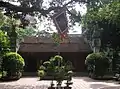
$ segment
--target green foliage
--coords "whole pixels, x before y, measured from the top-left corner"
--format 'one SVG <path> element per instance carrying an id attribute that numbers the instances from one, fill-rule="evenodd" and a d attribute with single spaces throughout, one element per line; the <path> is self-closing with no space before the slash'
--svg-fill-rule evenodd
<path id="1" fill-rule="evenodd" d="M 107 57 L 106 57 L 104 53 L 91 53 L 93 54 L 89 54 L 86 58 L 85 63 L 87 66 L 89 74 L 90 73 L 95 74 L 93 75 L 97 77 L 98 76 L 104 76 L 104 75 L 107 70 L 109 66 L 109 61 Z"/>
<path id="2" fill-rule="evenodd" d="M 2 57 L 5 53 L 10 51 L 10 43 L 9 38 L 1 29 L 0 31 L 0 69 L 1 71 L 2 58 Z"/>
<path id="3" fill-rule="evenodd" d="M 51 24 L 51 18 L 48 17 L 52 17 L 51 16 L 50 12 L 52 11 L 56 13 L 60 8 L 58 7 L 64 7 L 66 6 L 68 11 L 66 12 L 70 15 L 66 15 L 69 16 L 70 23 L 73 22 L 73 23 L 81 21 L 81 13 L 80 11 L 76 9 L 76 4 L 81 6 L 84 5 L 85 5 L 90 8 L 96 8 L 101 6 L 106 3 L 111 2 L 115 0 L 86 0 L 88 1 L 84 0 L 52 0 L 48 1 L 42 0 L 16 0 L 18 1 L 9 0 L 9 2 L 6 2 L 3 0 L 1 0 L 1 2 L 3 1 L 4 4 L 1 5 L 4 5 L 3 10 L 7 11 L 3 13 L 5 13 L 5 15 L 16 18 L 16 19 L 20 19 L 21 21 L 23 26 L 25 26 L 29 24 L 30 22 L 25 20 L 25 16 L 28 15 L 30 15 L 36 17 L 41 23 L 41 20 L 46 20 L 42 17 L 45 16 L 46 19 L 50 21 Z M 15 5 L 10 2 L 15 2 L 19 3 L 18 7 L 15 6 Z M 75 12 L 77 13 L 72 12 L 71 10 L 77 11 Z M 6 6 L 9 4 L 11 6 Z M 48 25 L 52 25 L 47 23 L 46 23 Z M 18 11 L 17 7 L 18 8 L 20 9 Z M 72 26 L 71 24 L 68 25 Z M 47 3 L 47 5 L 44 4 Z M 35 9 L 30 9 L 33 8 Z M 57 45 L 59 44 L 58 42 Z M 12 10 L 11 8 L 12 6 Z M 39 22 L 38 20 L 37 22 Z M 34 24 L 33 22 L 32 24 Z M 57 7 L 59 8 L 56 8 Z"/>
<path id="4" fill-rule="evenodd" d="M 42 64 L 45 66 L 47 74 L 49 75 L 53 75 L 55 68 L 54 64 L 51 58 L 50 61 L 46 61 Z"/>
<path id="5" fill-rule="evenodd" d="M 20 24 L 20 20 L 15 19 L 4 15 L 2 11 L 0 11 L 0 19 L 1 17 L 0 24 L 0 29 L 5 32 L 10 32 L 7 34 L 11 33 L 13 29 L 13 25 L 19 26 L 18 25 Z"/>
<path id="6" fill-rule="evenodd" d="M 56 55 L 53 59 L 49 60 L 54 63 L 55 66 L 59 66 L 63 63 L 63 59 L 62 56 Z"/>
<path id="7" fill-rule="evenodd" d="M 84 18 L 83 21 L 83 27 L 89 29 L 87 30 L 86 31 L 85 35 L 90 42 L 91 40 L 91 44 L 92 44 L 92 40 L 94 40 L 93 36 L 96 31 L 97 33 L 96 35 L 100 34 L 99 38 L 101 39 L 101 49 L 106 49 L 106 47 L 112 48 L 115 49 L 115 50 L 120 48 L 120 40 L 119 42 L 120 34 L 120 29 L 119 31 L 120 25 L 120 12 L 119 14 L 120 8 L 120 3 L 119 1 L 115 1 L 113 2 L 112 2 L 108 4 L 106 4 L 101 7 L 96 9 L 97 10 L 91 9 L 89 9 L 87 13 L 83 18 Z"/>
<path id="8" fill-rule="evenodd" d="M 65 70 L 65 66 L 57 66 L 55 70 L 55 77 L 58 84 L 61 84 L 62 82 L 65 78 L 65 76 L 67 73 Z"/>
<path id="9" fill-rule="evenodd" d="M 89 54 L 86 58 L 86 64 L 91 64 L 99 60 L 104 60 L 104 62 L 106 58 L 105 57 L 103 54 L 104 53 L 91 53 L 93 54 Z"/>
<path id="10" fill-rule="evenodd" d="M 63 65 L 65 66 L 65 70 L 69 72 L 74 69 L 73 64 L 72 66 L 72 62 L 68 61 Z"/>
<path id="11" fill-rule="evenodd" d="M 119 65 L 119 58 L 118 54 L 120 49 L 120 40 L 119 42 L 120 34 L 120 12 L 119 14 L 120 8 L 120 1 L 118 0 L 113 0 L 106 4 L 103 4 L 102 6 L 95 9 L 91 8 L 89 8 L 87 14 L 82 18 L 84 18 L 83 21 L 83 27 L 88 30 L 86 30 L 84 31 L 84 35 L 87 39 L 91 46 L 92 45 L 93 45 L 95 37 L 100 39 L 101 41 L 100 51 L 105 52 L 109 55 L 107 55 L 111 60 L 111 64 L 112 62 L 111 67 L 112 71 L 118 71 L 117 68 L 118 68 L 117 65 Z M 95 34 L 96 33 L 98 34 Z M 95 35 L 97 36 L 94 36 Z"/>
<path id="12" fill-rule="evenodd" d="M 5 18 L 3 14 L 2 14 L 0 10 L 0 19 L 1 17 L 0 22 L 0 27 L 3 25 Z"/>
<path id="13" fill-rule="evenodd" d="M 6 53 L 3 57 L 2 68 L 2 70 L 7 72 L 7 77 L 17 77 L 15 78 L 20 77 L 21 77 L 21 72 L 23 71 L 23 67 L 25 66 L 24 60 L 18 53 L 14 52 L 8 52 L 10 53 Z"/>
<path id="14" fill-rule="evenodd" d="M 113 2 L 111 3 L 110 3 L 106 5 L 106 3 L 103 7 L 102 5 L 102 8 L 98 8 L 97 10 L 90 9 L 85 16 L 86 18 L 86 23 L 89 23 L 87 22 L 92 23 L 94 22 L 94 24 L 100 22 L 98 21 L 103 21 L 104 20 L 109 21 L 109 23 L 113 22 L 111 23 L 116 23 L 116 25 L 119 21 L 118 17 L 119 18 L 120 3 L 120 2 Z M 104 21 L 103 23 L 105 23 Z"/>
<path id="15" fill-rule="evenodd" d="M 35 36 L 36 34 L 36 32 L 34 28 L 30 27 L 28 27 L 24 28 L 24 29 L 20 27 L 21 21 L 12 17 L 9 17 L 5 16 L 0 10 L 0 19 L 1 17 L 0 22 L 0 30 L 1 30 L 8 35 L 11 45 L 11 46 L 15 45 L 16 47 L 16 40 L 18 44 L 19 43 L 24 40 L 22 39 L 26 36 Z"/>
<path id="16" fill-rule="evenodd" d="M 0 53 L 2 54 L 6 52 L 8 50 L 9 44 L 8 36 L 2 31 L 0 29 Z"/>
<path id="17" fill-rule="evenodd" d="M 25 38 L 23 37 L 30 36 L 35 36 L 36 34 L 36 32 L 34 28 L 29 28 L 31 27 L 25 28 L 24 29 L 19 27 L 17 28 L 16 29 L 17 37 L 18 41 L 21 41 Z"/>
<path id="18" fill-rule="evenodd" d="M 40 70 L 46 70 L 46 69 L 42 64 L 39 69 Z"/>
<path id="19" fill-rule="evenodd" d="M 52 38 L 57 46 L 58 45 L 62 42 L 62 40 L 61 36 L 57 33 L 54 32 L 52 35 Z"/>
<path id="20" fill-rule="evenodd" d="M 1 73 L 2 77 L 8 76 L 7 75 L 7 71 L 4 71 Z"/>
<path id="21" fill-rule="evenodd" d="M 46 61 L 42 64 L 46 67 L 49 66 L 51 64 L 50 61 Z"/>
<path id="22" fill-rule="evenodd" d="M 45 71 L 43 70 L 38 70 L 38 75 L 41 79 L 42 78 L 45 76 Z"/>
<path id="23" fill-rule="evenodd" d="M 43 64 L 42 66 L 41 64 L 39 71 L 38 69 L 38 73 L 41 72 L 43 72 L 44 71 L 47 77 L 48 76 L 52 76 L 54 80 L 55 79 L 58 83 L 59 84 L 61 84 L 64 79 L 67 79 L 67 81 L 71 81 L 72 73 L 73 75 L 72 68 L 72 63 L 68 61 L 64 62 L 63 57 L 58 55 L 55 56 L 50 58 L 49 61 L 45 61 Z M 40 75 L 37 76 L 42 77 Z"/>

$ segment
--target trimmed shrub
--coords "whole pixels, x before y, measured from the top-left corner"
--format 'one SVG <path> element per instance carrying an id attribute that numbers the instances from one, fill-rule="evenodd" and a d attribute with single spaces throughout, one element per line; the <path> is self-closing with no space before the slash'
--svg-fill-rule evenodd
<path id="1" fill-rule="evenodd" d="M 104 53 L 98 52 L 100 53 L 94 53 L 90 54 L 86 57 L 85 64 L 87 65 L 87 69 L 89 73 L 89 76 L 92 77 L 99 77 L 99 76 L 103 77 L 105 74 L 105 73 L 109 67 L 109 61 L 107 57 L 106 57 Z"/>
<path id="2" fill-rule="evenodd" d="M 7 73 L 6 77 L 8 78 L 15 79 L 13 78 L 19 79 L 22 75 L 23 68 L 25 65 L 24 60 L 18 53 L 14 52 L 8 52 L 10 53 L 6 53 L 3 57 L 2 68 L 2 70 L 7 72 Z"/>

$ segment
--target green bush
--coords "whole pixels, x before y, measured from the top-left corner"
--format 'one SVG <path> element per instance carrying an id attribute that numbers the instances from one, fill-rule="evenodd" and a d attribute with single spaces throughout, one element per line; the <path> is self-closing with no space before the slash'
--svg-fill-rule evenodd
<path id="1" fill-rule="evenodd" d="M 7 72 L 7 76 L 5 77 L 7 77 L 10 78 L 8 77 L 14 78 L 18 78 L 19 79 L 20 78 L 22 74 L 23 68 L 25 65 L 24 60 L 18 53 L 14 52 L 8 52 L 10 53 L 6 53 L 3 57 L 2 68 L 2 70 Z"/>
<path id="2" fill-rule="evenodd" d="M 101 76 L 102 78 L 105 74 L 109 66 L 109 61 L 107 57 L 106 57 L 104 53 L 98 52 L 100 53 L 95 53 L 89 54 L 86 58 L 85 63 L 87 66 L 87 67 L 90 77 L 96 77 Z"/>

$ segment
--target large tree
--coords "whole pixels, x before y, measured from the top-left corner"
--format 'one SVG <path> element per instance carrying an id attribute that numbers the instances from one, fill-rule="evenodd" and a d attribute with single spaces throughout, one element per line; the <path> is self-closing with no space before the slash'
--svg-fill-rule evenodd
<path id="1" fill-rule="evenodd" d="M 87 29 L 84 30 L 86 31 L 84 35 L 85 35 L 90 42 L 92 44 L 94 40 L 94 39 L 99 38 L 101 40 L 101 44 L 100 51 L 106 51 L 110 58 L 111 57 L 113 60 L 113 64 L 115 68 L 116 66 L 116 65 L 120 63 L 119 58 L 120 42 L 119 40 L 120 36 L 120 12 L 119 14 L 120 8 L 120 2 L 116 0 L 117 1 L 109 2 L 108 4 L 104 4 L 103 6 L 96 9 L 97 10 L 89 9 L 89 10 L 85 16 L 84 18 L 84 22 L 83 27 Z"/>
<path id="2" fill-rule="evenodd" d="M 87 13 L 84 18 L 84 22 L 83 27 L 87 28 L 87 30 L 85 30 L 87 34 L 86 37 L 87 35 L 88 40 L 93 40 L 93 37 L 99 36 L 100 34 L 101 43 L 102 41 L 101 48 L 103 48 L 103 49 L 107 47 L 107 46 L 114 49 L 120 48 L 119 45 L 120 47 L 120 42 L 118 41 L 119 39 L 119 32 L 120 24 L 119 26 L 120 21 L 119 23 L 120 19 L 119 16 L 120 16 L 119 12 L 120 8 L 120 3 L 116 1 L 110 3 L 106 5 L 105 5 L 101 8 L 96 9 L 98 10 L 89 10 Z"/>
<path id="3" fill-rule="evenodd" d="M 5 13 L 5 15 L 11 16 L 15 18 L 17 18 L 21 20 L 23 26 L 26 26 L 29 22 L 28 23 L 25 19 L 26 15 L 37 16 L 35 17 L 41 18 L 41 16 L 49 17 L 55 13 L 60 9 L 64 7 L 68 8 L 67 9 L 67 13 L 68 13 L 70 18 L 72 22 L 79 21 L 81 21 L 81 16 L 80 12 L 76 13 L 75 14 L 72 10 L 76 8 L 74 8 L 77 2 L 78 4 L 79 2 L 80 7 L 81 6 L 84 4 L 88 5 L 90 7 L 94 7 L 99 6 L 104 3 L 106 2 L 106 0 L 1 0 L 0 2 L 0 6 Z M 112 0 L 107 0 L 107 1 L 111 1 Z M 18 4 L 15 4 L 16 3 Z"/>

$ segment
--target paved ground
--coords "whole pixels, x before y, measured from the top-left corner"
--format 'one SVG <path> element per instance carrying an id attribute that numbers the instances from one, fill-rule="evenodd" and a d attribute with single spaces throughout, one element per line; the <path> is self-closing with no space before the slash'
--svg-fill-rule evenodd
<path id="1" fill-rule="evenodd" d="M 94 80 L 87 77 L 73 77 L 72 81 L 73 81 L 72 89 L 100 89 L 98 88 L 107 89 L 120 89 L 120 84 L 117 83 L 119 82 L 114 82 L 110 80 L 108 81 L 106 80 L 102 81 L 102 80 L 97 81 L 99 80 Z M 46 80 L 39 81 L 39 79 L 35 77 L 31 78 L 27 78 L 28 77 L 24 78 L 21 78 L 21 79 L 17 81 L 7 82 L 0 82 L 0 89 L 48 89 L 46 88 L 50 85 L 50 81 L 44 81 Z M 112 88 L 108 88 L 106 87 L 111 87 L 112 85 Z M 64 82 L 63 85 L 64 87 Z M 54 82 L 55 84 L 55 81 Z M 105 87 L 107 88 L 104 88 Z M 118 88 L 115 88 L 116 87 Z"/>

